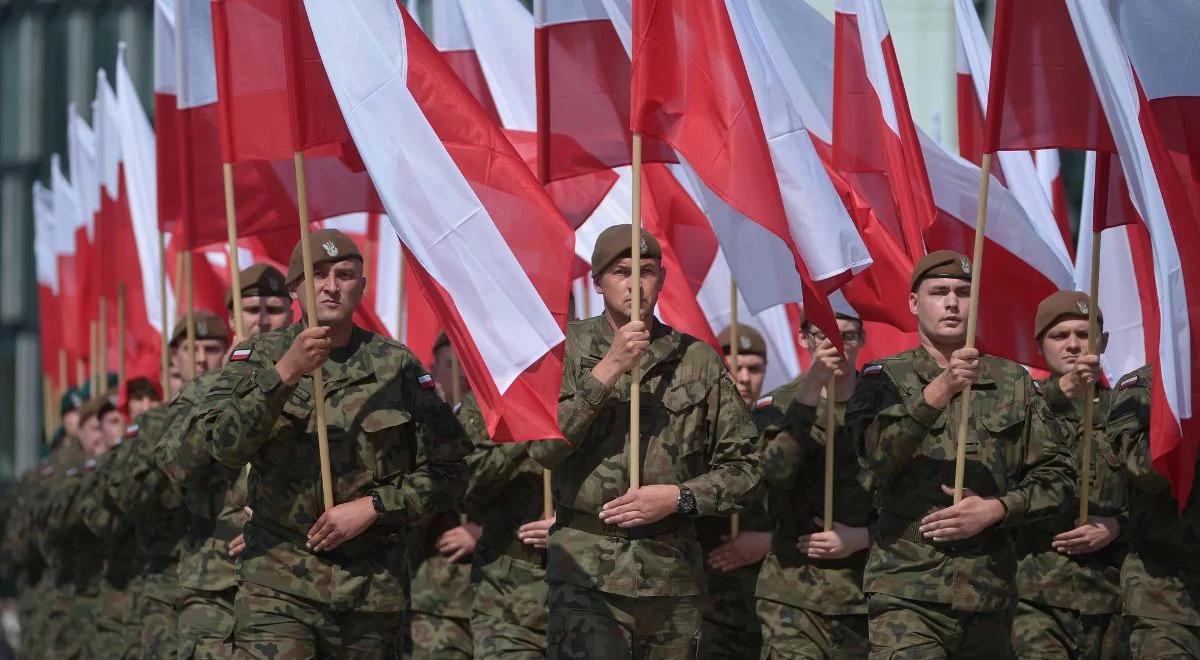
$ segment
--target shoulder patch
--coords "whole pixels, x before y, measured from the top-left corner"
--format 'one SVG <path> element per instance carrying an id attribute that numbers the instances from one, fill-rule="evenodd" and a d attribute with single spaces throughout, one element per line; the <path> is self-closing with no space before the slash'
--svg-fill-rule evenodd
<path id="1" fill-rule="evenodd" d="M 97 463 L 96 459 L 90 458 L 85 462 L 83 467 L 86 472 L 92 472 L 96 469 Z"/>
<path id="2" fill-rule="evenodd" d="M 252 353 L 252 348 L 247 347 L 235 350 L 230 354 L 230 362 L 245 361 L 249 359 Z"/>
<path id="3" fill-rule="evenodd" d="M 1118 386 L 1118 390 L 1123 390 L 1136 385 L 1139 383 L 1139 377 L 1136 373 L 1127 377 L 1120 382 Z"/>
<path id="4" fill-rule="evenodd" d="M 44 478 L 52 477 L 55 473 L 55 467 L 52 465 L 47 465 L 42 467 L 40 471 L 40 475 Z"/>
<path id="5" fill-rule="evenodd" d="M 873 363 L 866 366 L 863 370 L 861 375 L 864 377 L 869 376 L 876 375 L 883 372 L 883 365 L 878 363 Z"/>
<path id="6" fill-rule="evenodd" d="M 1043 389 L 1041 383 L 1036 380 L 1032 380 L 1033 388 L 1038 395 L 1043 395 Z"/>
<path id="7" fill-rule="evenodd" d="M 760 410 L 769 407 L 773 404 L 774 400 L 774 395 L 769 395 L 758 399 L 754 406 L 754 410 Z"/>
<path id="8" fill-rule="evenodd" d="M 427 390 L 434 389 L 435 385 L 433 378 L 430 374 L 426 373 L 417 378 L 417 383 L 421 389 Z"/>
<path id="9" fill-rule="evenodd" d="M 65 476 L 70 478 L 78 474 L 79 470 L 77 467 L 69 467 L 65 472 Z"/>
<path id="10" fill-rule="evenodd" d="M 453 414 L 457 415 L 462 408 L 463 406 L 463 402 L 459 402 L 453 405 L 452 410 Z"/>
<path id="11" fill-rule="evenodd" d="M 137 423 L 127 426 L 125 431 L 124 438 L 132 438 L 136 436 L 140 427 Z"/>

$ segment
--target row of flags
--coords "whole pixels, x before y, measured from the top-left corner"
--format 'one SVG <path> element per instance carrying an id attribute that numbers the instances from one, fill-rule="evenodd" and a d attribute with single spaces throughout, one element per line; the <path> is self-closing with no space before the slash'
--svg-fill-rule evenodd
<path id="1" fill-rule="evenodd" d="M 1198 261 L 1184 258 L 1198 228 L 1197 74 L 1189 58 L 1200 2 L 1140 3 L 1133 0 L 1000 0 L 992 48 L 969 0 L 956 0 L 959 153 L 926 136 L 914 123 L 881 1 L 838 0 L 833 24 L 805 3 L 762 0 L 536 0 L 531 14 L 518 0 L 433 2 L 428 35 L 398 0 L 158 0 L 155 4 L 155 125 L 152 133 L 119 61 L 115 93 L 101 78 L 91 126 L 72 115 L 69 180 L 54 163 L 49 189 L 35 188 L 39 266 L 48 374 L 89 357 L 86 334 L 98 300 L 123 299 L 124 351 L 109 343 L 109 366 L 126 355 L 131 373 L 154 368 L 163 320 L 176 317 L 174 255 L 192 253 L 192 305 L 220 309 L 232 262 L 284 262 L 298 235 L 298 213 L 305 204 L 312 222 L 342 227 L 362 244 L 371 284 L 358 323 L 404 340 L 425 357 L 439 327 L 446 329 L 498 441 L 557 437 L 556 408 L 569 294 L 579 315 L 602 309 L 587 279 L 587 260 L 599 232 L 632 217 L 634 134 L 641 135 L 642 223 L 661 242 L 668 276 L 658 312 L 662 320 L 711 344 L 734 316 L 761 329 L 772 347 L 768 388 L 798 376 L 805 358 L 796 336 L 803 318 L 836 339 L 835 313 L 864 318 L 869 340 L 864 361 L 916 345 L 906 283 L 913 263 L 933 249 L 973 250 L 983 154 L 994 154 L 987 204 L 978 346 L 1036 369 L 1045 365 L 1030 334 L 1037 302 L 1056 289 L 1088 288 L 1094 227 L 1103 232 L 1100 300 L 1113 341 L 1105 365 L 1110 380 L 1146 361 L 1156 364 L 1153 455 L 1179 495 L 1189 492 L 1195 458 L 1192 303 Z M 1057 149 L 1091 151 L 1079 246 L 1071 242 Z"/>

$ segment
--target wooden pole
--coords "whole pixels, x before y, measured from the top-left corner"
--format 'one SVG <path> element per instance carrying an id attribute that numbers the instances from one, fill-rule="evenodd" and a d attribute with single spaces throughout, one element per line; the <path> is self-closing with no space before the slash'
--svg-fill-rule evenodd
<path id="1" fill-rule="evenodd" d="M 463 395 L 460 382 L 461 376 L 461 368 L 457 356 L 451 346 L 451 397 L 452 405 L 458 405 L 462 400 Z"/>
<path id="2" fill-rule="evenodd" d="M 823 525 L 823 531 L 829 532 L 833 530 L 833 512 L 834 490 L 836 419 L 836 411 L 835 376 L 831 376 L 825 390 L 825 422 L 826 430 L 824 488 Z"/>
<path id="3" fill-rule="evenodd" d="M 731 306 L 730 325 L 730 333 L 729 337 L 730 347 L 728 359 L 729 363 L 729 369 L 736 381 L 738 370 L 739 348 L 739 316 L 738 293 L 736 280 L 731 276 L 730 283 L 730 302 Z M 734 512 L 730 518 L 730 540 L 736 540 L 740 534 L 740 514 Z"/>
<path id="4" fill-rule="evenodd" d="M 233 324 L 237 340 L 242 341 L 246 339 L 245 329 L 242 314 L 240 271 L 238 248 L 238 235 L 236 221 L 236 209 L 234 193 L 232 163 L 226 162 L 223 166 L 226 218 L 229 259 Z"/>
<path id="5" fill-rule="evenodd" d="M 631 279 L 631 321 L 641 321 L 642 294 L 640 280 L 641 270 L 640 266 L 642 174 L 642 136 L 635 132 L 632 137 L 632 192 Z M 639 361 L 631 370 L 630 409 L 630 425 L 629 429 L 630 449 L 629 455 L 630 461 L 629 475 L 630 487 L 634 491 L 640 488 L 641 447 L 640 426 L 640 388 L 641 370 Z"/>
<path id="6" fill-rule="evenodd" d="M 97 329 L 97 351 L 96 355 L 98 379 L 95 395 L 104 395 L 108 388 L 108 373 L 107 354 L 108 350 L 107 315 L 107 299 L 104 295 L 99 298 L 99 317 Z"/>
<path id="7" fill-rule="evenodd" d="M 49 445 L 53 437 L 55 427 L 53 410 L 54 404 L 54 386 L 49 376 L 43 376 L 43 412 L 44 440 L 47 445 Z"/>
<path id="8" fill-rule="evenodd" d="M 1101 231 L 1096 227 L 1102 227 L 1108 213 L 1108 187 L 1112 154 L 1097 152 L 1094 173 L 1094 198 L 1092 224 L 1093 235 L 1091 259 L 1088 317 L 1089 333 L 1089 355 L 1099 355 L 1100 335 L 1098 319 L 1100 283 Z M 1093 426 L 1096 389 L 1093 382 L 1087 386 L 1083 408 L 1082 448 L 1080 482 L 1078 490 L 1079 501 L 1078 518 L 1079 527 L 1087 523 L 1089 513 L 1090 485 L 1093 464 L 1094 441 Z"/>
<path id="9" fill-rule="evenodd" d="M 395 340 L 403 343 L 406 339 L 405 325 L 406 319 L 405 313 L 406 309 L 406 267 L 403 246 L 401 246 L 398 256 L 399 262 L 398 300 L 397 317 L 397 332 Z"/>
<path id="10" fill-rule="evenodd" d="M 99 366 L 98 361 L 98 326 L 97 321 L 93 320 L 89 322 L 89 332 L 90 336 L 89 341 L 90 354 L 89 359 L 89 393 L 91 397 L 99 396 L 98 369 Z"/>
<path id="11" fill-rule="evenodd" d="M 165 235 L 159 230 L 158 239 L 160 262 L 159 285 L 160 320 L 161 328 L 160 381 L 162 395 L 165 400 L 169 395 L 169 340 L 171 332 L 168 308 L 166 251 L 165 244 Z"/>
<path id="12" fill-rule="evenodd" d="M 81 387 L 85 385 L 90 385 L 90 379 L 87 372 L 85 360 L 81 357 L 76 359 L 76 382 L 78 387 Z"/>
<path id="13" fill-rule="evenodd" d="M 298 151 L 293 154 L 297 189 L 300 229 L 300 239 L 305 279 L 303 294 L 305 297 L 308 327 L 317 327 L 316 299 L 311 248 L 309 241 L 309 214 L 303 152 Z M 313 383 L 314 409 L 316 420 L 322 492 L 325 510 L 331 509 L 334 505 L 328 438 L 322 370 L 318 368 L 311 373 Z"/>
<path id="14" fill-rule="evenodd" d="M 196 357 L 197 353 L 194 296 L 194 284 L 192 259 L 193 255 L 191 251 L 183 252 L 186 307 L 186 340 L 188 363 L 184 372 L 188 381 L 196 378 Z"/>
<path id="15" fill-rule="evenodd" d="M 551 470 L 543 469 L 543 519 L 548 519 L 554 517 L 555 515 L 552 499 L 552 475 Z"/>
<path id="16" fill-rule="evenodd" d="M 126 290 L 125 283 L 118 283 L 117 298 L 117 364 L 118 388 L 125 383 L 126 373 L 126 361 L 125 356 L 127 336 L 126 313 Z"/>
<path id="17" fill-rule="evenodd" d="M 969 307 L 965 348 L 974 348 L 978 316 L 980 281 L 981 277 L 989 185 L 993 154 L 985 153 L 982 158 L 982 164 L 972 263 Z M 960 417 L 958 429 L 953 502 L 957 504 L 962 500 L 965 476 L 966 438 L 969 431 L 969 423 L 971 411 L 971 387 L 969 386 L 962 392 Z"/>
<path id="18" fill-rule="evenodd" d="M 68 380 L 68 356 L 65 348 L 60 348 L 58 354 L 58 365 L 59 387 L 61 393 L 64 394 L 70 387 Z"/>

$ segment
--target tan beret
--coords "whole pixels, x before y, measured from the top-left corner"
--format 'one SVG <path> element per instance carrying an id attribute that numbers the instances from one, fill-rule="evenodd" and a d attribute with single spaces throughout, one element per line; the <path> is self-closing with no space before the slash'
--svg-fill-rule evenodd
<path id="1" fill-rule="evenodd" d="M 81 423 L 93 417 L 101 417 L 106 413 L 117 409 L 115 404 L 111 398 L 107 396 L 99 396 L 88 400 L 79 410 L 79 417 Z"/>
<path id="2" fill-rule="evenodd" d="M 309 236 L 313 265 L 330 262 L 338 262 L 351 259 L 357 259 L 361 262 L 363 258 L 358 247 L 352 239 L 341 231 L 329 227 L 312 233 Z M 294 248 L 291 256 L 286 280 L 286 284 L 291 285 L 304 277 L 304 268 L 301 242 L 298 242 Z"/>
<path id="3" fill-rule="evenodd" d="M 199 340 L 210 339 L 229 340 L 228 326 L 223 318 L 208 310 L 196 310 L 194 314 L 195 324 L 195 338 Z M 174 347 L 186 339 L 186 331 L 187 325 L 185 316 L 178 320 L 169 346 Z"/>
<path id="4" fill-rule="evenodd" d="M 276 296 L 289 297 L 283 274 L 279 270 L 267 263 L 256 263 L 241 271 L 239 276 L 240 290 L 240 297 L 267 296 Z M 232 289 L 227 296 L 226 307 L 233 308 Z"/>
<path id="5" fill-rule="evenodd" d="M 972 269 L 970 260 L 963 254 L 950 250 L 939 250 L 926 255 L 919 260 L 914 267 L 910 282 L 910 291 L 915 292 L 922 280 L 933 278 L 950 278 L 970 281 Z"/>
<path id="6" fill-rule="evenodd" d="M 1074 318 L 1087 320 L 1089 316 L 1091 301 L 1089 294 L 1077 291 L 1058 291 L 1045 298 L 1039 305 L 1036 313 L 1034 326 L 1035 338 L 1040 341 L 1044 333 L 1059 321 L 1065 318 Z M 1103 328 L 1103 317 L 1101 311 L 1097 306 L 1096 312 L 1099 325 Z"/>
<path id="7" fill-rule="evenodd" d="M 632 224 L 620 224 L 608 228 L 601 232 L 595 244 L 591 260 L 591 269 L 594 276 L 598 276 L 609 266 L 617 260 L 632 256 Z M 661 247 L 657 240 L 648 232 L 643 229 L 641 233 L 640 256 L 644 258 L 661 259 L 662 255 Z"/>
<path id="8" fill-rule="evenodd" d="M 739 323 L 737 327 L 738 333 L 738 355 L 756 355 L 767 358 L 767 347 L 764 338 L 755 328 Z M 731 353 L 731 344 L 732 326 L 724 329 L 718 336 L 718 342 L 726 355 Z"/>

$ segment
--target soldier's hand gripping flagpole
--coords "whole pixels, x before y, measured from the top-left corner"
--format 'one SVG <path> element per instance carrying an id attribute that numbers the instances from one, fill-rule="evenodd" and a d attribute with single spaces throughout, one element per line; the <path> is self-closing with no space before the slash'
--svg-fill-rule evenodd
<path id="1" fill-rule="evenodd" d="M 1088 322 L 1089 331 L 1088 350 L 1089 355 L 1098 355 L 1100 351 L 1100 333 L 1098 322 L 1101 246 L 1101 232 L 1108 209 L 1108 188 L 1111 160 L 1111 154 L 1107 152 L 1096 152 L 1096 159 L 1092 227 L 1093 233 L 1090 275 Z M 1078 527 L 1087 524 L 1089 511 L 1090 489 L 1094 447 L 1093 422 L 1095 411 L 1096 386 L 1094 382 L 1087 385 L 1083 405 L 1081 470 L 1079 488 Z"/>
<path id="2" fill-rule="evenodd" d="M 974 349 L 976 334 L 979 304 L 979 294 L 986 224 L 986 218 L 991 167 L 994 153 L 985 153 L 982 157 L 982 165 L 979 189 L 979 196 L 972 261 L 970 296 L 965 348 Z M 958 426 L 953 503 L 957 504 L 962 500 L 965 476 L 966 438 L 969 428 L 972 389 L 969 385 L 962 393 L 960 421 Z"/>
<path id="3" fill-rule="evenodd" d="M 313 262 L 309 237 L 309 214 L 303 153 L 298 151 L 293 154 L 297 187 L 300 230 L 300 241 L 304 271 L 304 285 L 305 307 L 307 311 L 307 324 L 311 329 L 318 326 Z M 323 502 L 326 511 L 334 507 L 328 436 L 326 422 L 325 399 L 322 371 L 320 367 L 311 372 L 313 384 L 314 410 L 316 421 Z"/>
<path id="4" fill-rule="evenodd" d="M 632 228 L 631 271 L 631 321 L 641 321 L 642 294 L 640 280 L 641 262 L 638 247 L 641 243 L 642 149 L 642 136 L 635 132 L 632 136 L 632 213 L 631 224 Z M 630 490 L 635 491 L 640 487 L 640 385 L 641 372 L 640 359 L 631 369 L 630 412 L 629 440 L 630 444 L 630 459 L 629 476 Z"/>

